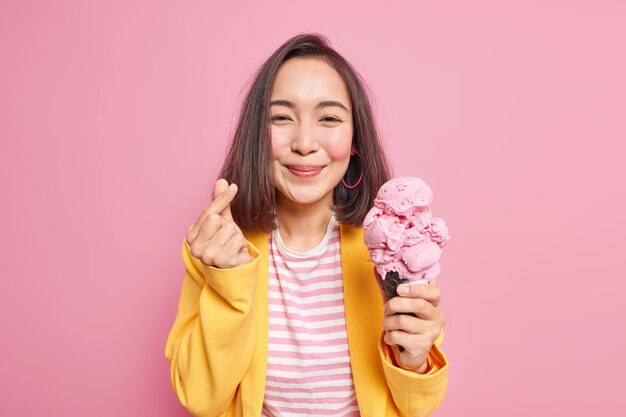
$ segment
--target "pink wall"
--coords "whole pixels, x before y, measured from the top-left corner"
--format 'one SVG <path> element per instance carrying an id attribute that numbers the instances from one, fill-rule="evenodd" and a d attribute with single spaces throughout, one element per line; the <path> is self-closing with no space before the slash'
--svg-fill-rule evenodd
<path id="1" fill-rule="evenodd" d="M 287 38 L 302 31 L 321 31 L 359 69 L 373 90 L 378 120 L 397 174 L 422 176 L 435 190 L 434 213 L 446 220 L 453 236 L 442 257 L 443 308 L 447 316 L 445 350 L 451 362 L 449 392 L 438 416 L 613 416 L 626 414 L 622 378 L 626 369 L 624 329 L 626 175 L 624 165 L 626 62 L 624 51 L 626 6 L 620 1 L 419 2 L 383 2 L 371 7 L 359 2 L 260 2 L 254 6 L 235 3 L 140 1 L 2 1 L 0 7 L 0 252 L 2 287 L 0 294 L 0 416 L 185 416 L 170 386 L 164 343 L 175 314 L 183 271 L 180 246 L 188 227 L 207 203 L 244 88 L 257 66 Z"/>

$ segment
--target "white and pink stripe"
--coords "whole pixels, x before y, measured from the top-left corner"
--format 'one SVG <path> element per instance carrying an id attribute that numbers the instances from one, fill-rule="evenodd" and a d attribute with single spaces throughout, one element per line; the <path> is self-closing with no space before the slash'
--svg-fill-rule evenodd
<path id="1" fill-rule="evenodd" d="M 317 247 L 304 253 L 294 252 L 284 246 L 277 227 L 270 236 L 269 247 L 269 317 L 268 362 L 265 395 L 262 415 L 267 417 L 290 416 L 359 416 L 349 358 L 345 320 L 339 242 L 339 225 L 333 217 L 330 221 L 324 238 Z"/>

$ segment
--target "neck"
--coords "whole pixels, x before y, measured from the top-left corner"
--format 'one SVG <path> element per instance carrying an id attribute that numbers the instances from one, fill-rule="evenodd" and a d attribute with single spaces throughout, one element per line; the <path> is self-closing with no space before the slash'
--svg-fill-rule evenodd
<path id="1" fill-rule="evenodd" d="M 301 205 L 284 198 L 279 198 L 276 210 L 279 231 L 284 244 L 291 250 L 303 252 L 311 249 L 315 247 L 322 241 L 332 214 L 332 209 L 329 201 L 321 200 L 313 204 Z"/>

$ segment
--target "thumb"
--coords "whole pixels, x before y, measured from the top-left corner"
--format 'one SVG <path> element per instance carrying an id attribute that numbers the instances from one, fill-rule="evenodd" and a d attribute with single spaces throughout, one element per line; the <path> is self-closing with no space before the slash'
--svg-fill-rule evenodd
<path id="1" fill-rule="evenodd" d="M 229 187 L 228 181 L 220 177 L 216 182 L 213 193 L 213 199 L 217 198 L 221 194 L 225 192 Z M 230 205 L 227 205 L 219 214 L 225 217 L 229 220 L 233 221 L 232 212 L 231 214 Z M 231 184 L 235 188 L 233 193 L 237 193 L 237 187 L 235 184 Z"/>
<path id="2" fill-rule="evenodd" d="M 216 181 L 213 191 L 213 196 L 212 194 L 213 200 L 214 200 L 228 188 L 228 181 L 222 178 L 221 178 Z"/>

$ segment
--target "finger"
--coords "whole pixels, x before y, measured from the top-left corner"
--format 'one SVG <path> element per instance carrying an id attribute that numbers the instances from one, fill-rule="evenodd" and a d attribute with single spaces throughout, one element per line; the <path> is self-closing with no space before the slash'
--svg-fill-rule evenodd
<path id="1" fill-rule="evenodd" d="M 220 216 L 220 227 L 218 231 L 213 235 L 209 241 L 209 244 L 213 247 L 223 250 L 228 241 L 234 236 L 238 234 L 237 230 L 233 223 L 227 220 L 222 216 Z"/>
<path id="2" fill-rule="evenodd" d="M 199 244 L 200 245 L 206 246 L 220 230 L 224 223 L 230 223 L 228 220 L 216 213 L 209 213 L 200 223 L 195 225 L 195 235 L 191 241 L 190 246 L 196 246 L 196 250 Z M 194 234 L 194 230 L 192 230 L 187 233 L 188 236 Z"/>
<path id="3" fill-rule="evenodd" d="M 229 189 L 228 181 L 224 179 L 220 178 L 216 182 L 213 193 L 213 198 L 214 200 L 219 197 L 220 194 L 223 193 Z M 232 221 L 233 220 L 230 208 L 230 201 L 228 205 L 224 209 L 218 213 Z M 233 183 L 229 186 L 234 187 L 234 193 L 235 195 L 238 189 L 237 185 Z"/>
<path id="4" fill-rule="evenodd" d="M 421 298 L 426 300 L 435 306 L 439 305 L 441 298 L 441 292 L 440 288 L 435 285 L 412 284 L 402 284 L 398 286 L 397 290 L 398 294 L 402 297 L 409 298 Z"/>
<path id="5" fill-rule="evenodd" d="M 218 194 L 214 192 L 217 195 L 211 203 L 201 214 L 193 226 L 188 230 L 187 239 L 188 241 L 192 241 L 196 238 L 201 226 L 208 217 L 212 214 L 219 214 L 223 212 L 225 208 L 227 208 L 234 198 L 236 194 L 237 189 L 236 185 L 232 184 L 222 192 Z M 232 215 L 230 219 L 224 216 L 227 219 L 232 222 Z M 230 210 L 227 211 L 230 215 Z"/>
<path id="6" fill-rule="evenodd" d="M 225 191 L 228 187 L 229 186 L 228 181 L 222 178 L 219 178 L 215 183 L 212 195 L 212 200 L 216 199 L 219 195 Z"/>
<path id="7" fill-rule="evenodd" d="M 226 217 L 230 217 L 229 220 L 232 220 L 232 218 L 229 205 L 233 200 L 237 192 L 237 187 L 234 183 L 224 187 L 224 184 L 227 184 L 226 180 L 220 179 L 216 184 L 214 192 L 214 198 L 213 200 L 206 210 L 212 212 L 223 215 Z"/>
<path id="8" fill-rule="evenodd" d="M 383 340 L 386 344 L 391 346 L 396 345 L 404 347 L 406 353 L 410 356 L 425 354 L 430 350 L 431 344 L 430 339 L 426 336 L 415 334 L 411 334 L 401 331 L 391 331 L 386 333 Z"/>
<path id="9" fill-rule="evenodd" d="M 417 317 L 406 314 L 396 314 L 394 315 L 386 316 L 382 322 L 382 327 L 387 331 L 401 330 L 411 334 L 418 334 L 423 333 L 427 330 L 429 323 Z"/>
<path id="10" fill-rule="evenodd" d="M 414 314 L 418 317 L 424 320 L 434 320 L 438 318 L 438 309 L 425 299 L 419 298 L 394 297 L 387 302 L 384 307 L 384 315 L 391 315 L 401 313 Z"/>
<path id="11" fill-rule="evenodd" d="M 230 268 L 248 263 L 252 258 L 248 251 L 247 242 L 243 235 L 237 232 L 237 227 L 232 223 L 221 217 L 223 220 L 222 228 L 217 232 L 211 241 L 211 245 L 206 250 L 203 257 L 203 261 L 208 264 L 221 268 Z"/>
<path id="12" fill-rule="evenodd" d="M 222 268 L 237 266 L 247 262 L 250 258 L 245 238 L 240 234 L 234 234 L 223 247 L 222 256 L 220 259 L 220 263 Z"/>
<path id="13" fill-rule="evenodd" d="M 215 213 L 211 213 L 200 223 L 197 222 L 188 232 L 187 237 L 187 241 L 190 247 L 190 251 L 191 255 L 199 259 L 201 258 L 202 254 L 211 238 L 220 230 L 222 222 L 226 221 L 223 217 Z"/>
<path id="14" fill-rule="evenodd" d="M 227 244 L 233 237 L 239 235 L 233 225 L 222 217 L 220 215 L 221 222 L 219 225 L 219 229 L 208 239 L 204 240 L 202 249 L 201 250 L 200 259 L 207 265 L 211 265 L 219 267 L 223 267 L 224 261 L 235 256 L 236 252 L 228 253 L 225 248 Z"/>
<path id="15" fill-rule="evenodd" d="M 204 215 L 204 212 L 200 219 L 189 228 L 185 239 L 192 249 L 195 241 L 203 242 L 209 239 L 219 228 L 221 221 L 221 215 L 213 214 Z M 207 238 L 198 240 L 198 238 L 203 236 Z M 196 251 L 198 248 L 196 244 Z M 195 256 L 193 252 L 191 254 Z"/>

